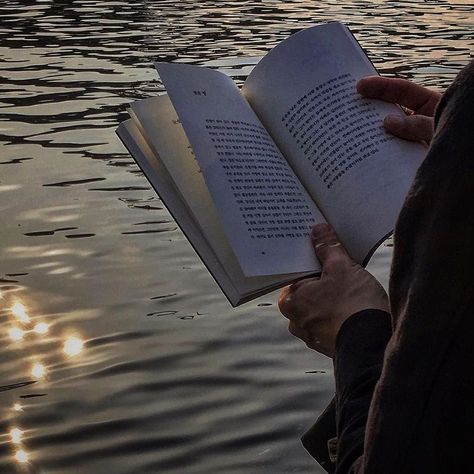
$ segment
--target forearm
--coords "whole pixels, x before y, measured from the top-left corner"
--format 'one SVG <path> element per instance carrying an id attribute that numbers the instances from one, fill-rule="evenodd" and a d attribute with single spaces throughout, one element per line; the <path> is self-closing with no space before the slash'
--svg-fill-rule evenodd
<path id="1" fill-rule="evenodd" d="M 368 412 L 375 386 L 380 376 L 386 344 L 391 336 L 391 318 L 388 312 L 377 310 L 365 310 L 353 315 L 342 325 L 337 338 L 335 359 L 336 397 L 302 438 L 303 445 L 327 472 L 333 473 L 337 467 L 338 474 L 357 472 L 361 469 L 365 432 Z M 334 453 L 328 453 L 328 441 L 334 437 L 338 437 L 337 466 L 332 463 L 330 459 Z"/>

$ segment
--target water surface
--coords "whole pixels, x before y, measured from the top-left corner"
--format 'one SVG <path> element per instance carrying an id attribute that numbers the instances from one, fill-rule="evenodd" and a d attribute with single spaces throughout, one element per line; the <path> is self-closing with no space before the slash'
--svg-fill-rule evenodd
<path id="1" fill-rule="evenodd" d="M 332 363 L 290 337 L 276 307 L 276 294 L 268 295 L 233 311 L 113 132 L 126 116 L 127 103 L 162 91 L 150 61 L 179 61 L 221 68 L 241 83 L 259 56 L 290 34 L 321 21 L 341 20 L 350 27 L 382 73 L 410 78 L 442 90 L 472 55 L 474 47 L 474 3 L 466 1 L 201 1 L 3 1 L 0 6 L 0 142 L 0 189 L 2 216 L 0 259 L 1 312 L 0 351 L 0 472 L 87 473 L 285 474 L 322 472 L 301 447 L 298 439 L 333 395 Z M 391 253 L 386 245 L 373 258 L 370 269 L 386 284 Z M 73 335 L 84 342 L 80 353 L 71 357 L 64 352 L 64 341 Z"/>

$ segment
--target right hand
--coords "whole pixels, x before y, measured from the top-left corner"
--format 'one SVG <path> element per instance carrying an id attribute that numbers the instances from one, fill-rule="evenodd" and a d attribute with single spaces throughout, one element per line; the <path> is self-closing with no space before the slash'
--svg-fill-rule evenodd
<path id="1" fill-rule="evenodd" d="M 279 309 L 284 316 L 289 319 L 289 332 L 306 343 L 308 347 L 333 358 L 335 351 L 337 334 L 345 320 L 355 313 L 368 309 L 377 309 L 389 312 L 388 297 L 384 289 L 372 275 L 352 260 L 340 242 L 334 230 L 327 224 L 320 223 L 314 227 L 311 235 L 314 251 L 322 266 L 322 272 L 320 278 L 316 277 L 303 279 L 283 289 L 279 301 Z"/>
<path id="2" fill-rule="evenodd" d="M 434 130 L 434 113 L 437 105 L 441 97 L 441 93 L 429 89 L 404 79 L 395 79 L 378 76 L 369 76 L 360 80 L 357 84 L 357 89 L 360 94 L 368 98 L 372 98 L 382 100 L 386 102 L 397 104 L 407 109 L 409 115 L 404 117 L 399 115 L 389 115 L 385 117 L 384 124 L 386 130 L 396 136 L 412 141 L 424 141 L 428 143 L 431 141 Z"/>

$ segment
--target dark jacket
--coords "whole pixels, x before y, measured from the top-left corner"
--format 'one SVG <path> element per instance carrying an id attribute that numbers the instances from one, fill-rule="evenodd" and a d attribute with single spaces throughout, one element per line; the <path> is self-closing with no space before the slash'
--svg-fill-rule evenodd
<path id="1" fill-rule="evenodd" d="M 474 445 L 474 107 L 474 61 L 459 74 L 443 96 L 436 113 L 435 134 L 426 158 L 420 168 L 399 217 L 394 234 L 394 253 L 390 281 L 391 324 L 386 312 L 366 311 L 354 315 L 345 322 L 338 337 L 335 361 L 336 389 L 335 401 L 302 441 L 330 473 L 406 474 L 474 472 L 471 450 Z M 331 463 L 326 448 L 327 438 L 337 435 L 337 463 Z"/>

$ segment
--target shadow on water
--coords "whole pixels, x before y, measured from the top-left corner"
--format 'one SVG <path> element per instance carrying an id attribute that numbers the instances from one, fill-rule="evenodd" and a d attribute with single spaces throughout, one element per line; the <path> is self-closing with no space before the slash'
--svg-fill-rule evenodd
<path id="1" fill-rule="evenodd" d="M 332 363 L 291 339 L 279 315 L 273 294 L 232 311 L 193 251 L 114 134 L 117 124 L 128 117 L 126 110 L 131 101 L 159 93 L 162 87 L 151 65 L 152 60 L 186 62 L 220 69 L 241 83 L 262 54 L 285 37 L 314 23 L 337 19 L 349 25 L 382 73 L 410 78 L 443 89 L 468 60 L 474 48 L 472 1 L 334 1 L 176 1 L 6 0 L 0 4 L 0 140 L 2 144 L 0 186 L 2 225 L 0 256 L 1 325 L 0 338 L 0 472 L 97 473 L 261 474 L 322 472 L 300 447 L 299 438 L 333 395 Z M 375 255 L 370 268 L 385 285 L 392 248 L 385 246 Z"/>
<path id="2" fill-rule="evenodd" d="M 34 381 L 28 381 L 15 383 L 7 385 L 0 386 L 0 392 L 2 392 L 12 390 L 19 388 L 20 388 L 36 383 L 36 381 L 32 380 Z"/>

